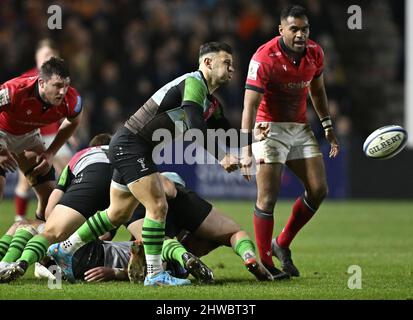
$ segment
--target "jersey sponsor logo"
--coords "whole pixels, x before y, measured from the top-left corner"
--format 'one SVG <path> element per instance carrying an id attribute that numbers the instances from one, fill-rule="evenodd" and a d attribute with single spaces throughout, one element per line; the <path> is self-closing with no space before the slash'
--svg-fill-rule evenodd
<path id="1" fill-rule="evenodd" d="M 2 106 L 6 105 L 10 103 L 9 89 L 8 88 L 4 88 L 0 90 L 0 106 Z"/>
<path id="2" fill-rule="evenodd" d="M 248 79 L 253 80 L 257 80 L 257 74 L 260 64 L 260 63 L 254 60 L 251 60 L 249 66 L 248 75 Z"/>
<path id="3" fill-rule="evenodd" d="M 285 83 L 280 86 L 284 89 L 302 89 L 306 88 L 310 86 L 311 80 L 308 81 L 294 82 Z"/>

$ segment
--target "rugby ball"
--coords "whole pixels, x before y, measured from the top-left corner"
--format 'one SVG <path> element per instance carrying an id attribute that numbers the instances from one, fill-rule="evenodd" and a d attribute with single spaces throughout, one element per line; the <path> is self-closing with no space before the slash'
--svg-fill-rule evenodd
<path id="1" fill-rule="evenodd" d="M 408 134 L 406 130 L 400 126 L 396 125 L 389 125 L 380 128 L 371 133 L 366 139 L 363 145 L 363 150 L 366 156 L 370 158 L 377 159 L 388 159 L 393 157 L 403 150 L 407 143 Z"/>

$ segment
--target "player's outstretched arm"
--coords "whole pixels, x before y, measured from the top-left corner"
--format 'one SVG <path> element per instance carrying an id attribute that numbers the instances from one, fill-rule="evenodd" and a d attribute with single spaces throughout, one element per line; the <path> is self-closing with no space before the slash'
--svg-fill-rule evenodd
<path id="1" fill-rule="evenodd" d="M 192 106 L 194 105 L 189 105 L 183 107 L 187 116 L 189 128 L 192 129 L 198 129 L 202 132 L 204 139 L 204 148 L 209 152 L 217 159 L 227 172 L 231 172 L 237 170 L 239 167 L 239 162 L 237 158 L 233 155 L 228 153 L 222 149 L 218 142 L 215 139 L 214 147 L 215 145 L 214 151 L 216 152 L 212 152 L 206 147 L 208 146 L 207 133 L 207 126 L 203 118 L 203 112 L 202 107 Z"/>
<path id="2" fill-rule="evenodd" d="M 116 280 L 123 281 L 128 280 L 127 271 L 124 269 L 115 268 L 101 267 L 96 267 L 86 271 L 84 275 L 85 275 L 84 280 L 88 282 L 94 282 L 107 281 Z"/>
<path id="3" fill-rule="evenodd" d="M 241 131 L 247 134 L 252 132 L 254 125 L 257 110 L 263 96 L 263 94 L 253 90 L 247 89 L 246 88 L 244 98 L 244 106 L 242 116 Z M 252 164 L 252 149 L 251 144 L 247 146 L 243 147 L 242 151 L 241 166 L 241 170 L 244 177 L 247 181 L 251 180 L 250 168 Z M 262 136 L 259 136 L 254 138 L 261 140 Z"/>

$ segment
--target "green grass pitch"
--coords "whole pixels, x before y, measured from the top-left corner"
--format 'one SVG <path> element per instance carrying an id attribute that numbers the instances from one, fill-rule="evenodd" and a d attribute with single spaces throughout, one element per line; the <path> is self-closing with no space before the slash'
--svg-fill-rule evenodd
<path id="1" fill-rule="evenodd" d="M 149 299 L 162 300 L 175 299 L 179 300 L 196 299 L 204 300 L 215 299 L 221 300 L 238 299 L 256 300 L 279 299 L 413 299 L 413 201 L 326 201 L 313 219 L 299 234 L 292 245 L 293 258 L 302 275 L 289 281 L 266 283 L 257 282 L 245 269 L 239 257 L 234 254 L 230 248 L 219 248 L 203 259 L 215 272 L 216 283 L 212 285 L 195 285 L 178 288 L 147 288 L 142 285 L 119 282 L 96 283 L 92 284 L 80 283 L 72 285 L 63 281 L 61 289 L 49 289 L 46 280 L 36 280 L 30 268 L 23 278 L 8 284 L 0 284 L 0 300 L 15 299 Z M 214 205 L 232 217 L 253 236 L 252 215 L 253 202 L 223 202 L 213 201 Z M 2 235 L 13 219 L 13 209 L 12 202 L 6 200 L 0 206 L 0 230 Z M 280 201 L 276 209 L 276 228 L 277 235 L 289 216 L 292 201 Z M 348 285 L 351 275 L 348 270 L 351 265 L 359 266 L 361 271 L 361 289 L 350 289 Z M 127 240 L 126 231 L 121 231 L 114 240 Z M 33 213 L 34 202 L 31 207 Z"/>

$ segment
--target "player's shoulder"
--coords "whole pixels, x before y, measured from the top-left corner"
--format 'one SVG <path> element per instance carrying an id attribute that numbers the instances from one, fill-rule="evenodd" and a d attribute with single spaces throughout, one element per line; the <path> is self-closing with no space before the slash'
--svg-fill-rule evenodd
<path id="1" fill-rule="evenodd" d="M 27 77 L 38 76 L 39 72 L 39 70 L 35 67 L 31 69 L 23 73 L 22 73 L 20 77 Z"/>
<path id="2" fill-rule="evenodd" d="M 319 44 L 314 41 L 310 39 L 309 39 L 307 43 L 307 54 L 308 54 L 316 58 L 319 57 L 323 57 L 324 55 L 323 49 L 322 48 Z"/>
<path id="3" fill-rule="evenodd" d="M 273 58 L 277 56 L 277 52 L 280 56 L 282 54 L 279 52 L 278 43 L 280 36 L 278 36 L 274 38 L 261 45 L 254 54 L 252 58 L 252 60 L 262 63 L 262 62 L 271 64 L 270 63 L 272 62 Z"/>
<path id="4" fill-rule="evenodd" d="M 38 76 L 20 76 L 15 78 L 14 78 L 7 81 L 1 85 L 1 89 L 0 92 L 3 105 L 12 102 L 10 101 L 15 101 L 16 98 L 19 99 L 29 95 L 33 93 L 33 87 L 37 82 Z"/>
<path id="5" fill-rule="evenodd" d="M 3 86 L 19 90 L 32 87 L 36 83 L 38 79 L 37 75 L 23 75 L 16 77 L 9 80 L 4 83 Z"/>

